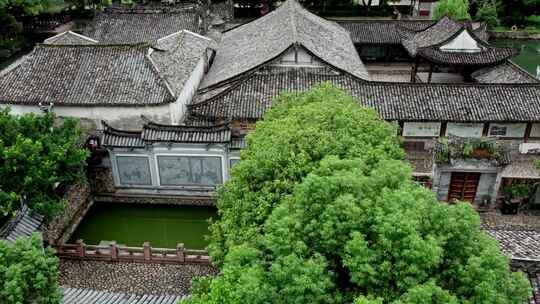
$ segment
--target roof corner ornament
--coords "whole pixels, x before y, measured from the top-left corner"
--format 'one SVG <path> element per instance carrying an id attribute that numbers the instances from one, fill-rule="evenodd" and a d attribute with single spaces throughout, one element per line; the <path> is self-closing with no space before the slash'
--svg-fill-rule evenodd
<path id="1" fill-rule="evenodd" d="M 46 114 L 47 113 L 53 112 L 53 109 L 54 103 L 50 102 L 48 105 L 44 105 L 42 104 L 44 103 L 40 102 L 38 104 L 39 109 L 44 113 Z"/>

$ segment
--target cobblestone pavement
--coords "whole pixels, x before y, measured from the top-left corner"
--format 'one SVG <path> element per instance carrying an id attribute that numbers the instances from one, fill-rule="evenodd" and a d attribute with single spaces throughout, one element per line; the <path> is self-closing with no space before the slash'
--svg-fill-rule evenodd
<path id="1" fill-rule="evenodd" d="M 181 296 L 189 294 L 192 278 L 202 276 L 215 275 L 216 271 L 213 267 L 202 265 L 169 265 L 137 263 L 90 261 L 83 261 L 63 259 L 60 263 L 60 285 L 64 287 L 79 288 L 88 288 L 98 290 L 107 290 L 111 292 L 130 293 L 137 294 L 174 295 Z"/>

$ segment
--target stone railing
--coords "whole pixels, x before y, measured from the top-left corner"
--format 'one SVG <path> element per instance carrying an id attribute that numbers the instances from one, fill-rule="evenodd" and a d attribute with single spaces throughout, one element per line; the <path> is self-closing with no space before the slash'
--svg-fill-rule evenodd
<path id="1" fill-rule="evenodd" d="M 186 249 L 183 244 L 178 244 L 176 249 L 159 248 L 151 247 L 149 242 L 145 242 L 142 247 L 138 247 L 120 246 L 113 242 L 109 245 L 86 245 L 82 240 L 78 240 L 75 244 L 65 244 L 56 247 L 57 256 L 61 258 L 65 258 L 87 260 L 94 260 L 128 262 L 156 263 L 171 264 L 188 264 L 192 263 L 203 264 L 209 264 L 210 260 L 206 250 L 198 250 Z"/>

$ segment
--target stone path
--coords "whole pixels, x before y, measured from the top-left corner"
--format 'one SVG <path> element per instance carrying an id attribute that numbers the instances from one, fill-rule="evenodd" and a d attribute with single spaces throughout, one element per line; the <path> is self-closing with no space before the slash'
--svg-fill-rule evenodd
<path id="1" fill-rule="evenodd" d="M 60 285 L 66 288 L 75 288 L 101 290 L 106 290 L 110 292 L 144 295 L 172 295 L 181 296 L 188 295 L 190 291 L 191 282 L 194 277 L 213 275 L 217 273 L 213 267 L 205 265 L 170 265 L 135 263 L 91 261 L 84 261 L 63 259 L 60 263 Z"/>

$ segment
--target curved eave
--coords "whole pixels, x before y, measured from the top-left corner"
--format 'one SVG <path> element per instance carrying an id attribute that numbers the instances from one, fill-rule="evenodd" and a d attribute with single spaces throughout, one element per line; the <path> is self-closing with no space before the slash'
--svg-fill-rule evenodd
<path id="1" fill-rule="evenodd" d="M 506 48 L 487 48 L 479 52 L 457 52 L 443 51 L 435 47 L 429 47 L 429 48 L 418 49 L 417 55 L 424 59 L 437 64 L 446 65 L 471 66 L 490 66 L 502 63 L 503 62 L 518 54 L 520 52 L 516 49 Z"/>

